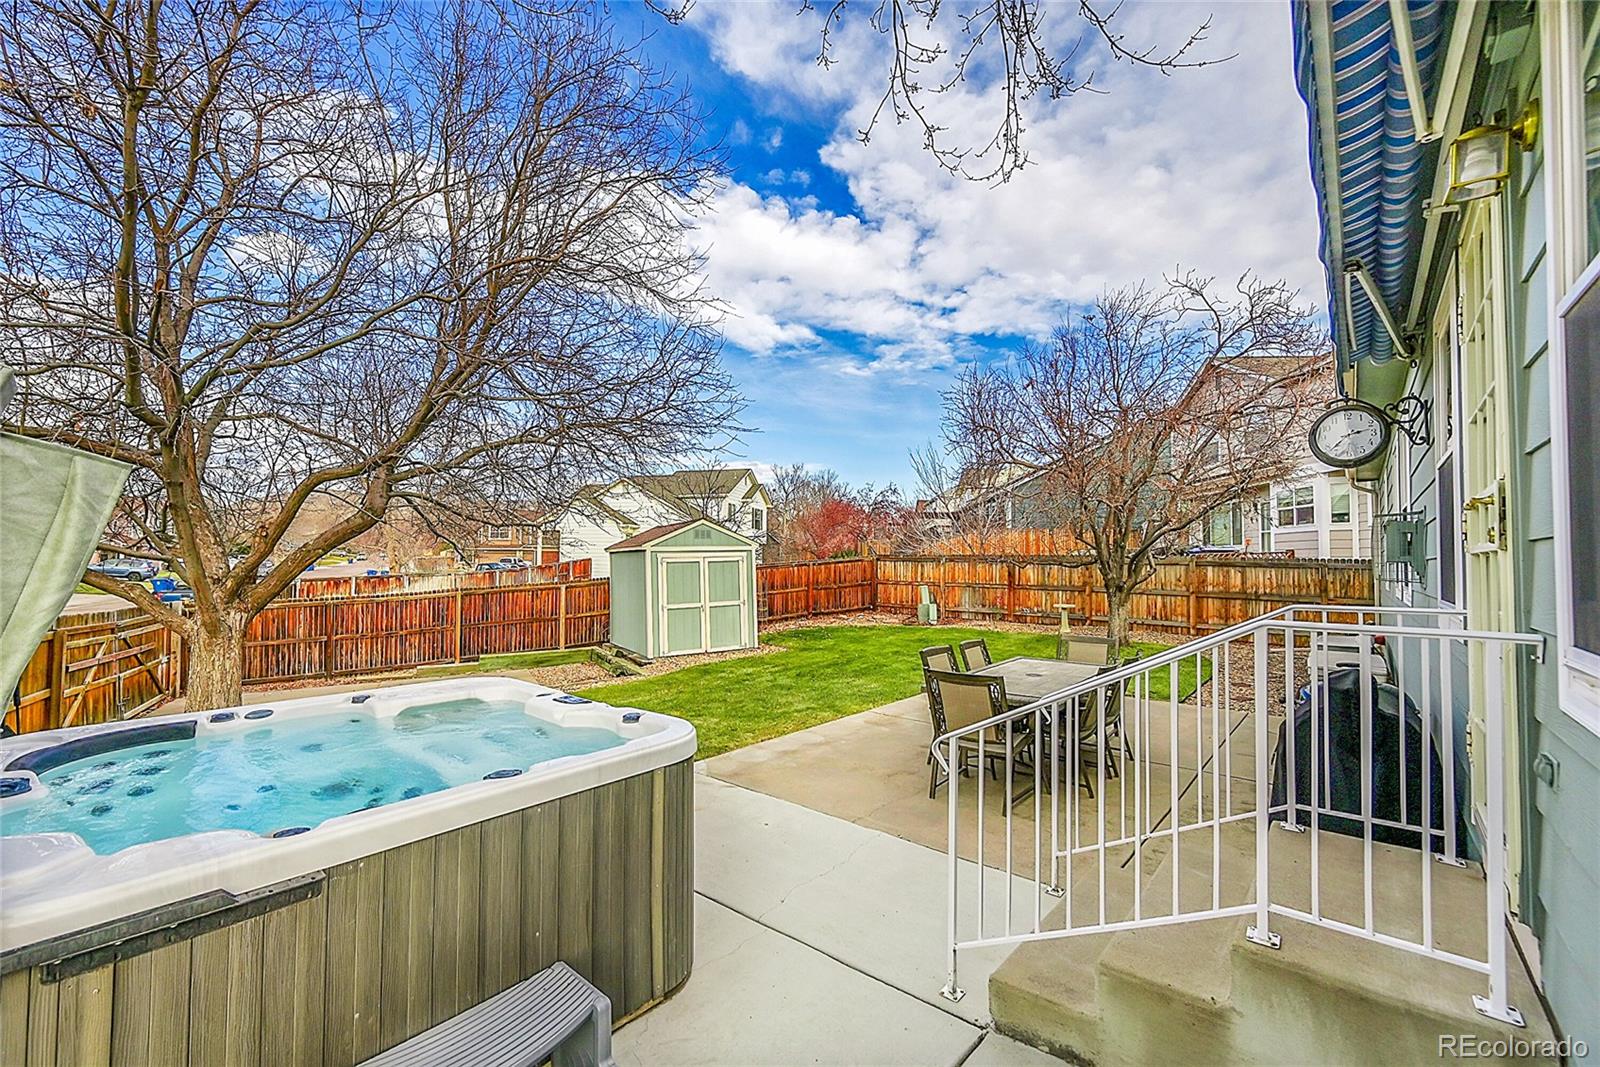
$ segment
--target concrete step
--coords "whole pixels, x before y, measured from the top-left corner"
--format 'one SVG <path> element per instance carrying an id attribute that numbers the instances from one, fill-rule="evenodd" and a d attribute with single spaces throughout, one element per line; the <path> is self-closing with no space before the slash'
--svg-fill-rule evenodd
<path id="1" fill-rule="evenodd" d="M 1172 1062 L 1284 1063 L 1421 1062 L 1439 1058 L 1441 1035 L 1469 1035 L 1481 1041 L 1552 1039 L 1533 987 L 1513 956 L 1511 1002 L 1522 1009 L 1528 1025 L 1522 1030 L 1478 1016 L 1470 998 L 1486 989 L 1485 978 L 1466 969 L 1293 919 L 1273 917 L 1283 947 L 1274 950 L 1253 944 L 1243 936 L 1251 919 L 1233 916 L 1021 944 L 990 977 L 990 1008 L 998 1031 L 1076 1062 L 1103 1065 Z M 1176 859 L 1180 901 L 1185 912 L 1216 900 L 1224 906 L 1254 899 L 1254 829 L 1244 824 L 1224 828 L 1220 884 L 1215 896 L 1212 850 L 1191 846 L 1187 833 Z M 1485 931 L 1482 882 L 1476 873 L 1438 865 L 1434 871 L 1435 927 L 1447 948 L 1481 953 Z M 1421 920 L 1410 918 L 1406 904 L 1422 875 L 1418 852 L 1374 846 L 1374 924 L 1399 936 L 1414 936 Z M 1326 914 L 1361 921 L 1360 840 L 1328 841 L 1324 834 L 1320 901 Z M 1171 915 L 1174 859 L 1164 848 L 1157 862 L 1147 862 L 1139 907 L 1143 916 Z M 1272 832 L 1273 884 L 1285 887 L 1308 869 L 1309 836 Z M 1074 881 L 1075 927 L 1098 916 L 1098 870 Z M 1107 914 L 1113 921 L 1133 914 L 1128 885 L 1107 880 Z M 1046 926 L 1064 927 L 1064 906 L 1052 913 Z"/>

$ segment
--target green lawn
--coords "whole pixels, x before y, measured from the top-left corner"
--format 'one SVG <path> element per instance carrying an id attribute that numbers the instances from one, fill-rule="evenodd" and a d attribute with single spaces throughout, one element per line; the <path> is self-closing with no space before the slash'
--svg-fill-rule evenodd
<path id="1" fill-rule="evenodd" d="M 916 694 L 921 687 L 920 647 L 984 637 L 995 660 L 1021 655 L 1054 657 L 1056 644 L 1055 634 L 997 632 L 974 627 L 826 626 L 789 631 L 761 638 L 763 643 L 782 646 L 785 651 L 700 665 L 649 678 L 600 686 L 583 691 L 582 695 L 617 705 L 638 707 L 686 718 L 699 732 L 699 757 L 704 758 Z M 1188 660 L 1180 670 L 1180 694 L 1193 689 L 1195 665 Z M 1154 678 L 1152 696 L 1166 699 L 1166 671 Z M 1147 655 L 1168 646 L 1150 643 L 1133 644 Z"/>

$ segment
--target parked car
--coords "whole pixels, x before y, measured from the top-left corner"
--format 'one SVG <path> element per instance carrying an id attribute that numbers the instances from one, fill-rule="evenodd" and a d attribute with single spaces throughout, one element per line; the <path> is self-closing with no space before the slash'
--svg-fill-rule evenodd
<path id="1" fill-rule="evenodd" d="M 530 566 L 527 560 L 517 557 L 502 557 L 498 562 L 502 565 L 502 569 L 513 570 L 527 569 Z"/>
<path id="2" fill-rule="evenodd" d="M 514 568 L 506 562 L 502 560 L 500 561 L 483 561 L 475 564 L 474 569 L 477 572 L 490 572 L 510 570 Z"/>
<path id="3" fill-rule="evenodd" d="M 88 570 L 121 580 L 130 581 L 145 581 L 155 576 L 159 571 L 159 566 L 155 561 L 130 558 L 113 557 L 89 565 Z"/>

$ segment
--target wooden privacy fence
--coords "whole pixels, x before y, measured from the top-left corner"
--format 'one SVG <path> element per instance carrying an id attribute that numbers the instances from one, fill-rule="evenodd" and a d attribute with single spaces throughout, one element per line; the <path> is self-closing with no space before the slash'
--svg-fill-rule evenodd
<path id="1" fill-rule="evenodd" d="M 567 582 L 530 581 L 479 589 L 463 583 L 447 589 L 360 596 L 303 597 L 275 602 L 253 620 L 244 639 L 244 680 L 250 684 L 363 675 L 476 659 L 482 656 L 598 645 L 609 636 L 609 582 L 593 579 Z M 1059 604 L 1067 604 L 1076 621 L 1104 622 L 1107 602 L 1094 565 L 1081 557 L 1041 559 L 887 556 L 762 565 L 757 568 L 758 612 L 763 622 L 874 610 L 912 615 L 922 586 L 927 587 L 946 621 L 1050 623 L 1059 617 Z M 147 711 L 182 691 L 186 662 L 183 638 L 133 609 L 60 619 L 22 673 L 16 708 L 7 707 L 6 722 L 19 731 L 110 721 Z M 1192 557 L 1165 560 L 1130 605 L 1134 627 L 1195 635 L 1209 633 L 1291 603 L 1371 604 L 1373 600 L 1372 572 L 1367 561 Z"/>
<path id="2" fill-rule="evenodd" d="M 1293 603 L 1372 604 L 1373 590 L 1371 563 L 1364 560 L 1329 560 L 1175 557 L 1159 562 L 1155 576 L 1131 599 L 1132 626 L 1195 635 L 1210 633 Z M 921 586 L 927 586 L 943 618 L 1044 623 L 1059 618 L 1059 605 L 1066 604 L 1077 622 L 1104 623 L 1108 605 L 1096 566 L 1085 558 L 1011 560 L 994 558 L 897 556 L 877 558 L 876 603 L 879 610 L 914 613 Z"/>
<path id="3" fill-rule="evenodd" d="M 373 673 L 468 660 L 489 655 L 580 647 L 602 643 L 609 631 L 609 582 L 602 579 L 568 583 L 528 583 L 507 587 L 346 598 L 304 599 L 274 602 L 252 621 L 244 639 L 244 679 L 246 683 Z"/>
<path id="4" fill-rule="evenodd" d="M 877 599 L 876 581 L 877 561 L 873 559 L 843 559 L 766 564 L 757 567 L 758 618 L 762 620 L 779 620 L 840 613 L 873 610 Z"/>
<path id="5" fill-rule="evenodd" d="M 401 592 L 441 592 L 459 589 L 485 589 L 537 583 L 570 582 L 591 579 L 592 562 L 586 558 L 567 562 L 535 565 L 516 570 L 444 574 L 356 575 L 321 578 L 298 578 L 289 591 L 286 599 L 306 599 L 332 597 L 350 597 Z"/>
<path id="6" fill-rule="evenodd" d="M 295 599 L 275 602 L 257 616 L 246 631 L 243 680 L 248 684 L 368 674 L 474 659 L 480 656 L 590 646 L 604 642 L 609 632 L 609 582 L 604 579 L 565 583 L 525 583 L 508 587 L 355 597 Z M 112 721 L 147 711 L 182 693 L 187 663 L 182 636 L 131 607 L 122 611 L 61 617 L 23 670 L 14 707 L 7 703 L 5 722 L 19 732 Z"/>

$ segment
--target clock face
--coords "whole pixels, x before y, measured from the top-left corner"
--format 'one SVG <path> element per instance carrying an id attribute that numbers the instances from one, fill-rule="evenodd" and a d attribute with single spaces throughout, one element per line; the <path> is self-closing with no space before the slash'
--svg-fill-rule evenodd
<path id="1" fill-rule="evenodd" d="M 1338 467 L 1358 467 L 1376 458 L 1384 451 L 1390 428 L 1385 419 L 1377 412 L 1363 405 L 1351 405 L 1331 409 L 1318 418 L 1311 428 L 1310 445 L 1315 455 L 1325 463 Z"/>

